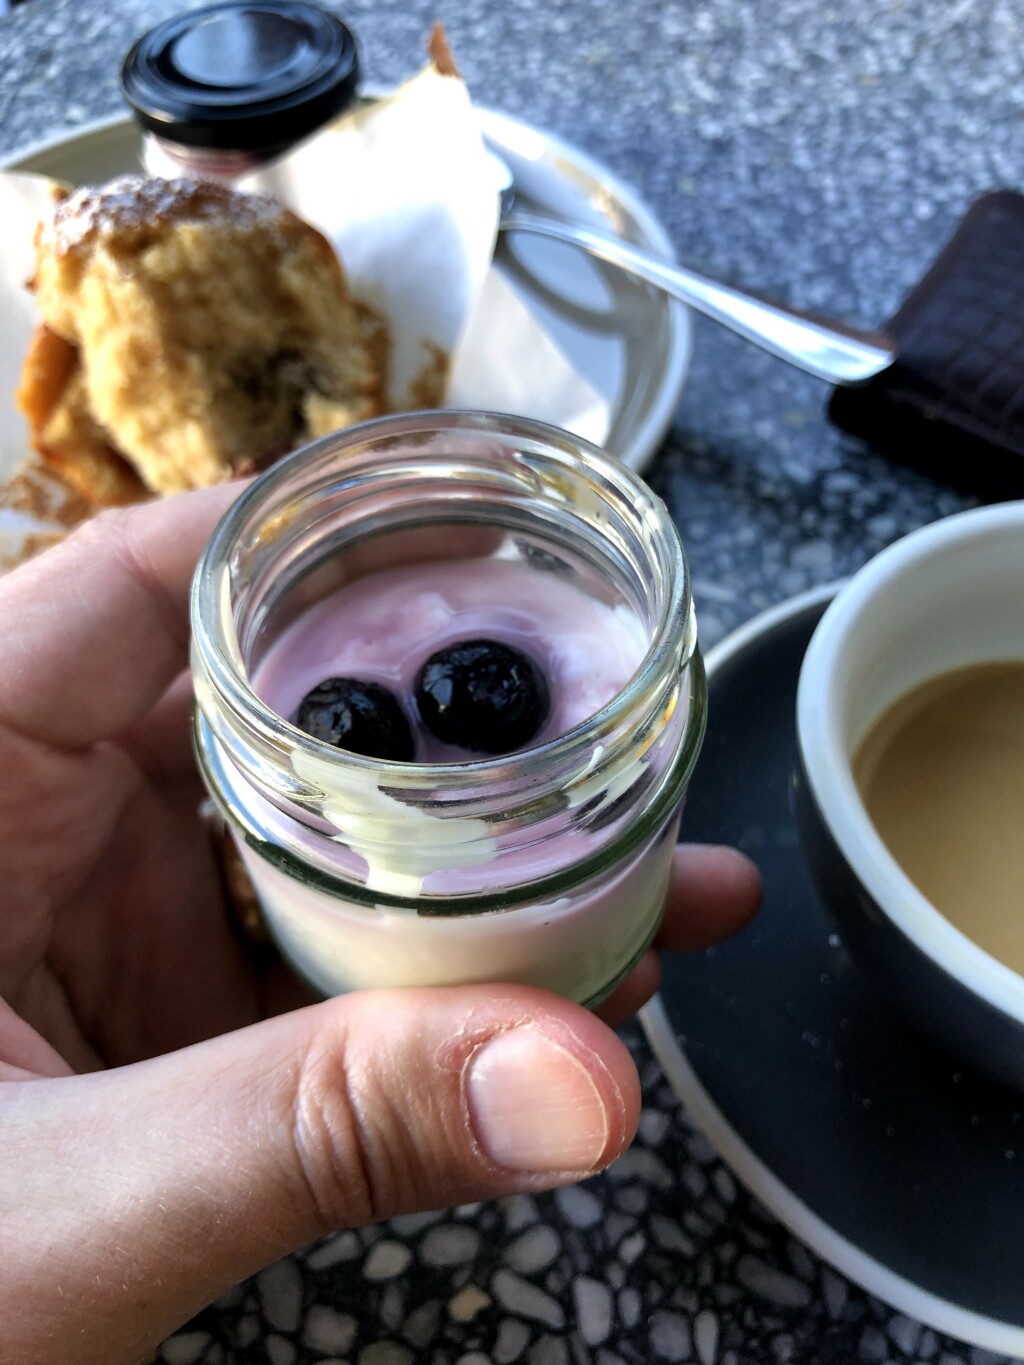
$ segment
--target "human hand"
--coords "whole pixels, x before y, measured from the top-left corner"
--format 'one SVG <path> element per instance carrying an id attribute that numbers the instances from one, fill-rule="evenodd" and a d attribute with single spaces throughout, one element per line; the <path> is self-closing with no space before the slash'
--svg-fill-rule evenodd
<path id="1" fill-rule="evenodd" d="M 610 1029 L 657 989 L 658 959 L 651 951 L 597 1017 L 557 996 L 521 986 L 369 991 L 314 1005 L 281 964 L 253 956 L 233 929 L 208 833 L 198 814 L 202 793 L 191 752 L 187 596 L 192 570 L 207 535 L 237 490 L 218 488 L 96 518 L 59 547 L 0 581 L 0 1089 L 0 1358 L 24 1365 L 123 1365 L 144 1359 L 166 1335 L 233 1283 L 323 1233 L 409 1211 L 551 1187 L 590 1175 L 620 1155 L 633 1136 L 639 1113 L 639 1085 L 628 1053 Z M 695 949 L 735 931 L 753 912 L 760 894 L 757 873 L 742 856 L 724 848 L 679 849 L 660 948 Z"/>

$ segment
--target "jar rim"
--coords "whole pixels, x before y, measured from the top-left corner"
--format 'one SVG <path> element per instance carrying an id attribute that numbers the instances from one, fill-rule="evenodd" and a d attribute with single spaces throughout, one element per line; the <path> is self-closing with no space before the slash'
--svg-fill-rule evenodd
<path id="1" fill-rule="evenodd" d="M 521 778 L 540 777 L 555 756 L 568 760 L 616 733 L 673 668 L 685 669 L 696 647 L 689 573 L 679 534 L 664 504 L 632 470 L 588 441 L 543 422 L 504 414 L 459 410 L 429 410 L 373 419 L 344 429 L 294 451 L 257 478 L 230 507 L 215 528 L 200 559 L 192 587 L 193 645 L 208 680 L 249 732 L 289 759 L 296 754 L 358 774 L 376 774 L 381 785 L 393 790 L 443 785 L 450 795 L 473 791 L 504 773 L 512 762 Z M 315 740 L 269 708 L 252 688 L 237 642 L 225 636 L 225 587 L 230 594 L 230 556 L 253 520 L 269 510 L 302 465 L 327 467 L 332 459 L 385 439 L 440 437 L 457 431 L 530 445 L 530 457 L 571 474 L 596 476 L 649 531 L 649 542 L 658 557 L 663 589 L 649 647 L 629 681 L 604 706 L 569 731 L 509 755 L 473 758 L 457 763 L 402 762 L 364 757 Z M 680 633 L 686 638 L 681 658 L 679 650 Z"/>

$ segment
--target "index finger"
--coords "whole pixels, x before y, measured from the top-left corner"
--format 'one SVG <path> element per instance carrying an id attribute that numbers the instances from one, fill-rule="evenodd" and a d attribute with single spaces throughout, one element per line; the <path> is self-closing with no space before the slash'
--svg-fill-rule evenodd
<path id="1" fill-rule="evenodd" d="M 54 746 L 79 748 L 114 735 L 146 714 L 187 662 L 189 633 L 188 601 L 191 578 L 200 553 L 217 520 L 238 495 L 241 485 L 229 484 L 101 514 L 75 531 L 67 540 L 0 580 L 0 724 Z"/>
<path id="2" fill-rule="evenodd" d="M 761 901 L 762 888 L 760 874 L 749 858 L 734 848 L 718 845 L 682 844 L 675 850 L 671 879 L 664 918 L 654 945 L 662 950 L 682 952 L 697 951 L 718 943 L 740 930 L 754 915 Z"/>

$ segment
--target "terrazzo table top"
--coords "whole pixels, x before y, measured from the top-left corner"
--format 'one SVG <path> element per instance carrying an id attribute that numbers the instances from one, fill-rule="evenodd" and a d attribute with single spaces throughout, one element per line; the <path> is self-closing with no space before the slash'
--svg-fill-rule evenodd
<path id="1" fill-rule="evenodd" d="M 343 11 L 360 35 L 367 79 L 393 82 L 416 68 L 431 20 L 441 17 L 476 98 L 563 135 L 631 181 L 661 216 L 683 257 L 795 304 L 873 326 L 891 313 L 976 194 L 995 185 L 1019 185 L 1024 164 L 1024 13 L 1010 0 L 965 0 L 942 6 L 916 0 L 849 7 L 804 0 L 752 5 L 748 0 L 637 0 L 620 5 L 554 0 L 354 0 Z M 626 1032 L 644 1080 L 645 1108 L 636 1145 L 606 1175 L 560 1193 L 415 1217 L 335 1237 L 269 1270 L 205 1313 L 163 1348 L 165 1364 L 351 1361 L 363 1365 L 628 1362 L 880 1362 L 995 1363 L 999 1358 L 943 1338 L 875 1302 L 817 1261 L 743 1191 L 682 1114 L 636 1026 Z M 690 557 L 706 646 L 760 609 L 806 587 L 847 574 L 902 533 L 966 505 L 959 496 L 867 453 L 826 425 L 823 387 L 698 320 L 693 370 L 673 430 L 649 476 L 678 519 Z M 117 63 L 130 40 L 151 23 L 183 7 L 181 0 L 35 0 L 0 20 L 0 155 L 119 110 Z"/>

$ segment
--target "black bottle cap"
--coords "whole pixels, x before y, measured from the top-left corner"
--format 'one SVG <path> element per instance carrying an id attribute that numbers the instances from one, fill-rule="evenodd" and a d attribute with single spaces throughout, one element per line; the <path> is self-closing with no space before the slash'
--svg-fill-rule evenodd
<path id="1" fill-rule="evenodd" d="M 172 142 L 194 147 L 251 151 L 279 149 L 302 139 L 343 110 L 353 99 L 360 69 L 354 35 L 337 17 L 303 0 L 230 0 L 175 17 L 151 29 L 130 49 L 122 68 L 122 89 L 141 127 Z"/>

